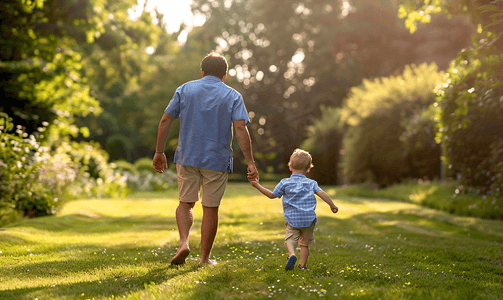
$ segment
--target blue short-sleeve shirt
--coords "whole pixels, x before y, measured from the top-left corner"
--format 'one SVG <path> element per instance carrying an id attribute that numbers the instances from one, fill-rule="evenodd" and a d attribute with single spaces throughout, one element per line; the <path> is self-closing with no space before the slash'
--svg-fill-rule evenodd
<path id="1" fill-rule="evenodd" d="M 241 94 L 225 84 L 217 77 L 208 75 L 198 80 L 188 82 L 178 87 L 164 112 L 176 118 L 180 118 L 179 139 L 174 158 L 174 162 L 181 165 L 199 167 L 224 172 L 232 172 L 233 168 L 232 151 L 231 145 L 233 136 L 232 125 L 236 120 L 244 120 L 247 126 L 250 121 Z"/>
<path id="2" fill-rule="evenodd" d="M 304 175 L 299 173 L 293 173 L 290 178 L 282 179 L 274 189 L 273 194 L 278 198 L 283 197 L 282 201 L 285 219 L 289 225 L 295 228 L 310 227 L 312 223 L 317 221 L 315 210 L 317 203 L 315 194 L 323 189 L 318 186 L 317 182 L 308 178 Z"/>

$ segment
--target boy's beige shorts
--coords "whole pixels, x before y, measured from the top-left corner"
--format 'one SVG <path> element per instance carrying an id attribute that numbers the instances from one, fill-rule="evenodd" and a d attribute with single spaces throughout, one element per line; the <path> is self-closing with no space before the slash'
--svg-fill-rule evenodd
<path id="1" fill-rule="evenodd" d="M 296 245 L 305 246 L 309 246 L 315 243 L 314 235 L 315 223 L 314 223 L 309 227 L 298 228 L 294 228 L 287 223 L 285 223 L 286 229 L 285 239 L 285 243 L 292 243 Z"/>
<path id="2" fill-rule="evenodd" d="M 179 195 L 179 200 L 183 202 L 191 203 L 199 201 L 199 195 L 202 186 L 202 205 L 208 207 L 218 207 L 225 192 L 228 179 L 228 173 L 202 168 L 176 164 L 177 172 Z"/>

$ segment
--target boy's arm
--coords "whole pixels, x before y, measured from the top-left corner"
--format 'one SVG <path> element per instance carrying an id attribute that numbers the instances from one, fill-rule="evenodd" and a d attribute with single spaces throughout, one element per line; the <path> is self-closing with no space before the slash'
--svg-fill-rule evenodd
<path id="1" fill-rule="evenodd" d="M 258 190 L 263 194 L 271 199 L 277 198 L 270 190 L 260 185 L 259 181 L 258 180 L 255 180 L 251 181 L 252 186 L 256 188 Z"/>
<path id="2" fill-rule="evenodd" d="M 333 213 L 337 213 L 338 211 L 338 207 L 334 204 L 332 200 L 328 194 L 322 190 L 316 193 L 317 197 L 318 196 L 329 205 Z"/>

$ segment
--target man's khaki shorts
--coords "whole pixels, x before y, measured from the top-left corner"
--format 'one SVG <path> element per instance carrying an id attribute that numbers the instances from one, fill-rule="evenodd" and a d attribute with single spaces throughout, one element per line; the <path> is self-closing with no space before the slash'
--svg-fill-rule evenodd
<path id="1" fill-rule="evenodd" d="M 285 223 L 286 228 L 285 243 L 292 243 L 296 245 L 305 246 L 309 246 L 315 243 L 314 235 L 315 223 L 314 223 L 309 227 L 298 228 L 294 228 L 287 223 Z"/>
<path id="2" fill-rule="evenodd" d="M 176 164 L 177 172 L 179 195 L 179 201 L 189 203 L 197 202 L 199 200 L 199 196 L 202 186 L 202 205 L 208 207 L 218 207 L 224 194 L 228 179 L 228 172 L 221 172 L 197 167 L 187 166 Z"/>

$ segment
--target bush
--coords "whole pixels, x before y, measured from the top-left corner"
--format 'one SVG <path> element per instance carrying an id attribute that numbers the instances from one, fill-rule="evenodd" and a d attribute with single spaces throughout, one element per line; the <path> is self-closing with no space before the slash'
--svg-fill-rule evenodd
<path id="1" fill-rule="evenodd" d="M 115 171 L 112 164 L 108 164 L 108 154 L 100 146 L 98 142 L 72 142 L 70 143 L 64 143 L 58 148 L 56 152 L 64 153 L 70 157 L 73 162 L 77 163 L 79 170 L 79 174 L 75 183 L 72 187 L 73 197 L 124 197 L 130 192 L 124 179 L 120 173 Z"/>
<path id="2" fill-rule="evenodd" d="M 31 217 L 54 214 L 57 208 L 67 200 L 79 197 L 125 196 L 128 192 L 125 180 L 108 165 L 106 153 L 99 148 L 97 144 L 89 143 L 63 142 L 52 150 L 41 145 L 34 135 L 28 135 L 21 126 L 16 126 L 16 130 L 12 132 L 15 126 L 6 114 L 0 113 L 0 225 L 14 220 L 19 213 Z M 40 127 L 39 132 L 45 131 L 45 127 Z"/>
<path id="3" fill-rule="evenodd" d="M 112 168 L 122 174 L 122 173 L 127 172 L 131 174 L 136 175 L 138 174 L 138 171 L 134 165 L 128 162 L 123 160 L 118 160 L 120 161 L 116 161 L 110 164 Z"/>
<path id="4" fill-rule="evenodd" d="M 123 172 L 122 177 L 126 183 L 129 188 L 135 191 L 164 191 L 173 188 L 177 188 L 177 175 L 172 171 L 167 169 L 162 173 L 153 173 L 145 170 L 141 171 L 137 174 L 132 174 L 128 172 Z"/>
<path id="5" fill-rule="evenodd" d="M 436 71 L 436 65 L 424 65 L 418 66 L 407 66 L 402 75 L 382 78 L 372 81 L 364 81 L 363 86 L 352 88 L 349 96 L 340 111 L 341 119 L 346 129 L 344 140 L 344 151 L 343 162 L 346 175 L 350 182 L 355 183 L 369 182 L 374 183 L 381 187 L 389 186 L 408 178 L 438 178 L 440 174 L 440 148 L 435 142 L 435 134 L 434 111 L 428 107 L 435 102 L 435 95 L 433 91 L 442 74 Z"/>
<path id="6" fill-rule="evenodd" d="M 321 118 L 308 127 L 308 137 L 301 146 L 301 148 L 309 151 L 313 158 L 313 164 L 316 166 L 310 171 L 310 176 L 320 184 L 335 185 L 341 183 L 341 176 L 338 176 L 338 166 L 340 158 L 339 151 L 342 144 L 342 129 L 340 117 L 340 108 L 335 108 L 321 106 L 322 115 Z"/>
<path id="7" fill-rule="evenodd" d="M 460 180 L 462 185 L 471 187 L 479 192 L 489 196 L 502 196 L 503 182 L 503 56 L 503 51 L 497 51 L 493 46 L 498 38 L 493 33 L 483 33 L 479 29 L 479 35 L 474 38 L 474 48 L 465 50 L 452 62 L 444 84 L 437 87 L 438 128 L 439 126 L 438 141 L 443 144 L 445 158 L 446 175 Z"/>
<path id="8" fill-rule="evenodd" d="M 34 135 L 28 135 L 21 126 L 16 126 L 15 133 L 10 133 L 14 127 L 11 118 L 4 114 L 0 114 L 0 124 L 1 128 L 0 135 L 0 216 L 6 221 L 19 212 L 31 217 L 53 214 L 58 206 L 62 204 L 71 184 L 77 176 L 75 165 L 72 161 L 57 153 L 51 154 L 48 148 L 41 146 Z M 39 128 L 40 133 L 46 128 Z"/>
<path id="9" fill-rule="evenodd" d="M 150 158 L 141 158 L 136 161 L 135 161 L 134 165 L 135 169 L 139 172 L 149 172 L 153 174 L 156 173 L 154 169 L 153 168 L 153 160 Z"/>

